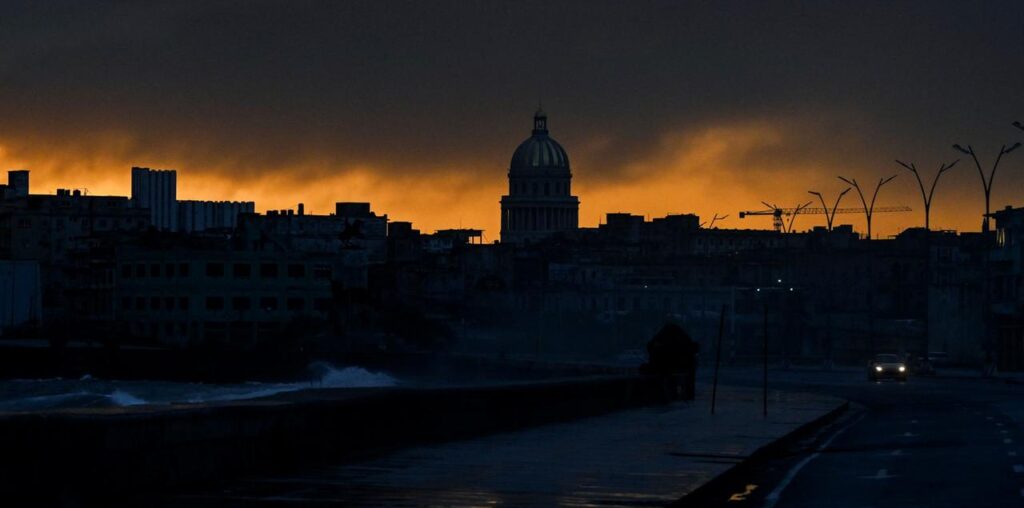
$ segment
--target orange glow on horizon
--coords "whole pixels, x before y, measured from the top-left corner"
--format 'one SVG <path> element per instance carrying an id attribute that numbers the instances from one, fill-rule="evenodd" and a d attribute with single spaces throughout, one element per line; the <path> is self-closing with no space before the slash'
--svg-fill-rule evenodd
<path id="1" fill-rule="evenodd" d="M 331 214 L 337 201 L 369 201 L 377 214 L 388 214 L 391 220 L 411 221 L 421 231 L 461 227 L 484 228 L 486 241 L 498 240 L 499 198 L 506 193 L 507 156 L 515 147 L 514 142 L 504 154 L 488 154 L 472 166 L 410 168 L 401 172 L 364 165 L 339 168 L 320 160 L 298 161 L 283 168 L 239 169 L 237 164 L 215 161 L 204 162 L 188 156 L 151 155 L 123 138 L 108 135 L 97 138 L 88 147 L 22 144 L 15 149 L 0 139 L 0 168 L 30 170 L 33 193 L 52 193 L 58 188 L 85 188 L 91 194 L 129 195 L 131 165 L 178 170 L 178 199 L 255 200 L 258 211 L 288 208 L 304 203 L 308 213 Z M 738 218 L 738 211 L 764 209 L 760 202 L 766 200 L 788 208 L 812 199 L 805 190 L 812 187 L 833 198 L 844 186 L 834 174 L 858 177 L 864 182 L 874 182 L 879 173 L 853 161 L 845 166 L 810 156 L 802 164 L 772 156 L 795 144 L 794 137 L 802 135 L 768 122 L 713 126 L 690 132 L 666 133 L 651 152 L 618 168 L 603 167 L 589 148 L 602 143 L 593 140 L 564 144 L 573 162 L 573 193 L 581 198 L 580 226 L 596 226 L 608 212 L 626 212 L 654 217 L 678 213 L 695 213 L 706 219 L 717 213 L 730 215 L 718 228 L 771 229 L 771 217 Z M 967 167 L 957 178 L 945 178 L 940 184 L 932 217 L 933 228 L 978 231 L 981 221 L 981 192 L 972 185 Z M 874 227 L 878 238 L 924 223 L 915 181 L 906 173 L 881 191 L 877 206 L 909 205 L 914 212 L 876 215 Z M 853 224 L 857 232 L 865 230 L 863 214 L 837 216 L 836 224 Z M 800 216 L 795 223 L 798 231 L 825 224 L 822 216 Z M 862 206 L 854 191 L 843 198 L 842 207 Z M 1005 198 L 997 193 L 993 200 L 993 209 L 1002 208 Z"/>

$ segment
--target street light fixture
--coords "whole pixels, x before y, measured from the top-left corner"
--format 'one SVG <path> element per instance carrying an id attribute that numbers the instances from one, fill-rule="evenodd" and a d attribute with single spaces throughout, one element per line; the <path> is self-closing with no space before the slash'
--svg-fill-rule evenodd
<path id="1" fill-rule="evenodd" d="M 831 211 L 829 209 L 822 194 L 816 191 L 808 191 L 808 193 L 817 196 L 821 202 L 824 213 L 827 223 L 827 229 L 830 233 L 833 228 L 833 221 L 840 202 L 844 195 L 849 192 L 852 188 L 848 187 L 839 194 Z"/>
<path id="2" fill-rule="evenodd" d="M 894 179 L 899 175 L 894 175 L 887 178 L 881 178 L 878 183 L 872 197 L 870 204 L 866 201 L 865 197 L 856 179 L 849 179 L 839 176 L 838 178 L 844 182 L 852 186 L 857 192 L 862 202 L 865 211 L 867 228 L 867 237 L 870 241 L 872 237 L 872 221 L 874 205 L 879 191 L 882 186 Z"/>
<path id="3" fill-rule="evenodd" d="M 930 230 L 930 210 L 933 202 L 934 192 L 938 182 L 943 173 L 953 168 L 959 161 L 958 159 L 949 164 L 943 163 L 933 180 L 930 190 L 926 192 L 922 179 L 914 163 L 906 163 L 899 160 L 894 161 L 913 173 L 919 185 L 920 192 L 921 192 L 924 204 L 925 220 L 925 227 L 926 231 Z"/>
<path id="4" fill-rule="evenodd" d="M 977 156 L 971 145 L 969 145 L 965 148 L 958 144 L 954 144 L 952 148 L 964 154 L 971 156 L 977 168 L 982 181 L 985 200 L 985 212 L 983 220 L 982 229 L 983 233 L 989 232 L 990 197 L 995 174 L 1002 157 L 1020 147 L 1021 143 L 1017 142 L 1011 146 L 1003 145 L 1000 150 L 992 167 L 987 179 Z M 1019 126 L 1019 121 L 1014 124 Z"/>

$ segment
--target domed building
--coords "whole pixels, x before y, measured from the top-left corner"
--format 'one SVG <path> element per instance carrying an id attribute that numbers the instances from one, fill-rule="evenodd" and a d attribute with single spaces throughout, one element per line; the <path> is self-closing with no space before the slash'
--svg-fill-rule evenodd
<path id="1" fill-rule="evenodd" d="M 575 230 L 578 226 L 579 199 L 571 194 L 571 173 L 568 155 L 559 143 L 548 135 L 547 118 L 543 111 L 538 110 L 534 117 L 532 136 L 521 143 L 512 156 L 508 175 L 509 185 L 508 194 L 501 198 L 501 242 L 520 243 L 538 240 L 559 232 Z"/>

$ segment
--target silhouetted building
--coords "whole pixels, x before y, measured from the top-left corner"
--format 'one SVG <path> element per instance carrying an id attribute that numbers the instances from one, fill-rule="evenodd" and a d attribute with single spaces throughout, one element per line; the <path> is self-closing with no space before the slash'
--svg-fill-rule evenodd
<path id="1" fill-rule="evenodd" d="M 2 186 L 2 192 L 0 192 L 0 198 L 23 198 L 28 196 L 29 192 L 29 171 L 25 170 L 13 170 L 8 172 L 8 182 L 6 186 Z"/>
<path id="2" fill-rule="evenodd" d="M 243 347 L 285 339 L 298 340 L 302 336 L 286 337 L 290 326 L 326 322 L 334 305 L 334 287 L 366 288 L 365 255 L 361 250 L 329 255 L 291 252 L 269 246 L 265 249 L 239 249 L 223 245 L 217 246 L 179 245 L 126 247 L 119 249 L 116 256 L 115 289 L 113 294 L 116 322 L 124 326 L 130 336 L 151 339 L 174 345 L 216 344 Z"/>
<path id="3" fill-rule="evenodd" d="M 508 243 L 519 243 L 539 240 L 557 233 L 575 230 L 578 226 L 579 199 L 571 194 L 571 175 L 569 158 L 562 146 L 548 135 L 547 116 L 539 109 L 534 117 L 534 125 L 532 136 L 521 143 L 515 151 L 511 160 L 508 176 L 509 183 L 508 194 L 501 199 L 501 241 Z"/>
<path id="4" fill-rule="evenodd" d="M 42 289 L 42 311 L 44 320 L 69 315 L 68 290 L 80 273 L 90 271 L 95 251 L 105 245 L 109 245 L 131 234 L 143 232 L 150 227 L 149 210 L 134 208 L 128 198 L 116 196 L 89 196 L 77 190 L 58 189 L 55 195 L 42 195 L 28 194 L 9 197 L 0 202 L 0 259 L 17 260 L 32 260 L 38 262 Z M 27 173 L 23 181 L 28 182 Z"/>
<path id="5" fill-rule="evenodd" d="M 262 214 L 244 214 L 239 217 L 239 235 L 254 248 L 269 243 L 298 252 L 315 253 L 337 253 L 344 250 L 359 249 L 365 250 L 368 261 L 372 263 L 383 263 L 387 257 L 387 233 L 388 215 L 378 215 L 371 210 L 369 203 L 343 203 L 336 203 L 336 213 L 329 215 L 305 214 L 301 204 L 298 212 L 291 210 L 272 210 Z"/>
<path id="6" fill-rule="evenodd" d="M 991 254 L 989 270 L 990 299 L 992 320 L 989 332 L 992 342 L 991 353 L 1001 370 L 1024 370 L 1024 208 L 1013 208 L 1009 206 L 990 215 L 995 219 L 996 237 L 996 245 Z"/>
<path id="7" fill-rule="evenodd" d="M 177 211 L 178 215 L 177 230 L 184 233 L 199 232 L 211 229 L 234 229 L 238 224 L 238 217 L 243 214 L 255 214 L 255 203 L 251 201 L 242 202 L 238 201 L 212 201 L 182 200 L 177 202 Z"/>
<path id="8" fill-rule="evenodd" d="M 42 319 L 42 300 L 39 264 L 34 261 L 22 261 L 0 260 L 0 336 L 4 335 L 6 331 L 21 326 L 29 324 L 38 324 Z"/>
<path id="9" fill-rule="evenodd" d="M 176 170 L 158 170 L 141 167 L 133 167 L 131 171 L 131 199 L 135 207 L 149 210 L 152 225 L 159 230 L 168 231 L 177 231 L 178 220 L 176 194 Z"/>

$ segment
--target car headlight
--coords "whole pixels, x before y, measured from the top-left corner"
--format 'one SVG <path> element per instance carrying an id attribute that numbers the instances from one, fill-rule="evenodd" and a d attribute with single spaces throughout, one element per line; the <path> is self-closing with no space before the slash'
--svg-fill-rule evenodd
<path id="1" fill-rule="evenodd" d="M 877 372 L 882 372 L 883 369 L 882 366 L 877 365 L 876 364 L 875 369 Z"/>
<path id="2" fill-rule="evenodd" d="M 898 368 L 899 372 L 905 372 L 906 369 L 905 366 L 901 365 Z"/>

